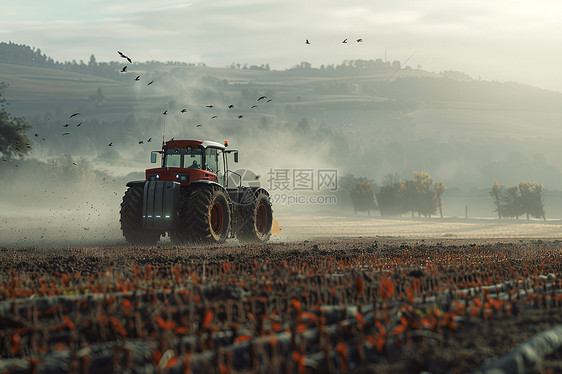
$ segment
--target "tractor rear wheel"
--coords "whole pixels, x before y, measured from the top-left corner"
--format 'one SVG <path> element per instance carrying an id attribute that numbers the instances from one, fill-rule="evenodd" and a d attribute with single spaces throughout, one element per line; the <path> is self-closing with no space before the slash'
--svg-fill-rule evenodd
<path id="1" fill-rule="evenodd" d="M 142 228 L 142 216 L 144 185 L 136 185 L 128 188 L 122 200 L 120 212 L 120 222 L 123 235 L 128 243 L 136 245 L 154 245 L 158 240 L 160 236 L 159 232 L 146 230 Z"/>
<path id="2" fill-rule="evenodd" d="M 262 190 L 257 193 L 252 201 L 241 206 L 238 228 L 236 235 L 239 240 L 243 242 L 267 242 L 271 235 L 273 216 L 271 202 L 268 194 Z"/>
<path id="3" fill-rule="evenodd" d="M 219 186 L 203 184 L 199 184 L 191 187 L 189 190 L 182 191 L 179 213 L 179 224 L 177 229 L 172 236 L 172 240 L 176 242 L 219 243 L 223 242 L 229 237 L 231 215 L 229 200 L 225 192 Z"/>

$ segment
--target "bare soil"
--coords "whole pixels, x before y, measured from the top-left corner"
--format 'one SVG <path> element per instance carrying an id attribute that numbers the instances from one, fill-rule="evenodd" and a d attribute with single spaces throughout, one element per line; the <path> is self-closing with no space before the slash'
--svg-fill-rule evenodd
<path id="1" fill-rule="evenodd" d="M 562 242 L 554 239 L 407 239 L 364 237 L 279 242 L 267 244 L 177 247 L 168 243 L 155 247 L 118 246 L 50 248 L 0 248 L 0 372 L 58 371 L 95 372 L 111 371 L 214 372 L 314 373 L 337 372 L 371 373 L 394 372 L 464 373 L 476 371 L 485 361 L 501 357 L 530 338 L 562 323 Z M 542 372 L 562 372 L 561 350 L 543 358 Z"/>

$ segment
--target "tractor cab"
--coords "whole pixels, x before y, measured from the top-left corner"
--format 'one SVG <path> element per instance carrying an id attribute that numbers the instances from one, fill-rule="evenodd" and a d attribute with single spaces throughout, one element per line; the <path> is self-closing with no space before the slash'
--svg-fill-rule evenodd
<path id="1" fill-rule="evenodd" d="M 188 185 L 196 181 L 212 181 L 218 183 L 227 188 L 228 188 L 228 166 L 227 153 L 234 153 L 234 162 L 238 161 L 238 151 L 234 150 L 226 150 L 228 143 L 222 144 L 217 142 L 193 140 L 171 140 L 164 143 L 161 151 L 153 151 L 151 155 L 151 162 L 156 164 L 160 153 L 161 163 L 161 167 L 146 170 L 146 181 L 170 181 L 177 182 L 183 185 Z"/>

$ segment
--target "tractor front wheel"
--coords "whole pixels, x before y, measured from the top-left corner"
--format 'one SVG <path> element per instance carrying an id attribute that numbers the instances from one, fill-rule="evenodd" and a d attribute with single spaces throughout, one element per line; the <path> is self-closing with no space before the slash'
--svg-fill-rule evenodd
<path id="1" fill-rule="evenodd" d="M 144 185 L 130 186 L 125 193 L 121 204 L 120 215 L 120 222 L 123 235 L 128 243 L 135 245 L 154 245 L 158 240 L 161 233 L 148 230 L 142 229 L 142 216 Z"/>

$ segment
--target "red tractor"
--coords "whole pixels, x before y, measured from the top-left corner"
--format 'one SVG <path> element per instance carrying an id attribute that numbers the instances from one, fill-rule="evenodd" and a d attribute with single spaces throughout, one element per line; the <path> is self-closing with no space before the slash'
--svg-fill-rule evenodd
<path id="1" fill-rule="evenodd" d="M 220 243 L 232 236 L 243 242 L 266 242 L 270 238 L 273 220 L 271 201 L 268 193 L 264 188 L 242 186 L 242 176 L 228 169 L 228 154 L 233 153 L 234 162 L 238 162 L 238 150 L 227 150 L 227 142 L 223 144 L 211 141 L 187 140 L 171 140 L 164 143 L 161 151 L 152 151 L 151 162 L 155 163 L 161 154 L 161 167 L 146 170 L 146 180 L 129 182 L 121 204 L 120 219 L 122 232 L 127 241 L 132 244 L 154 244 L 167 233 L 173 243 Z M 238 177 L 241 182 L 233 185 Z"/>

